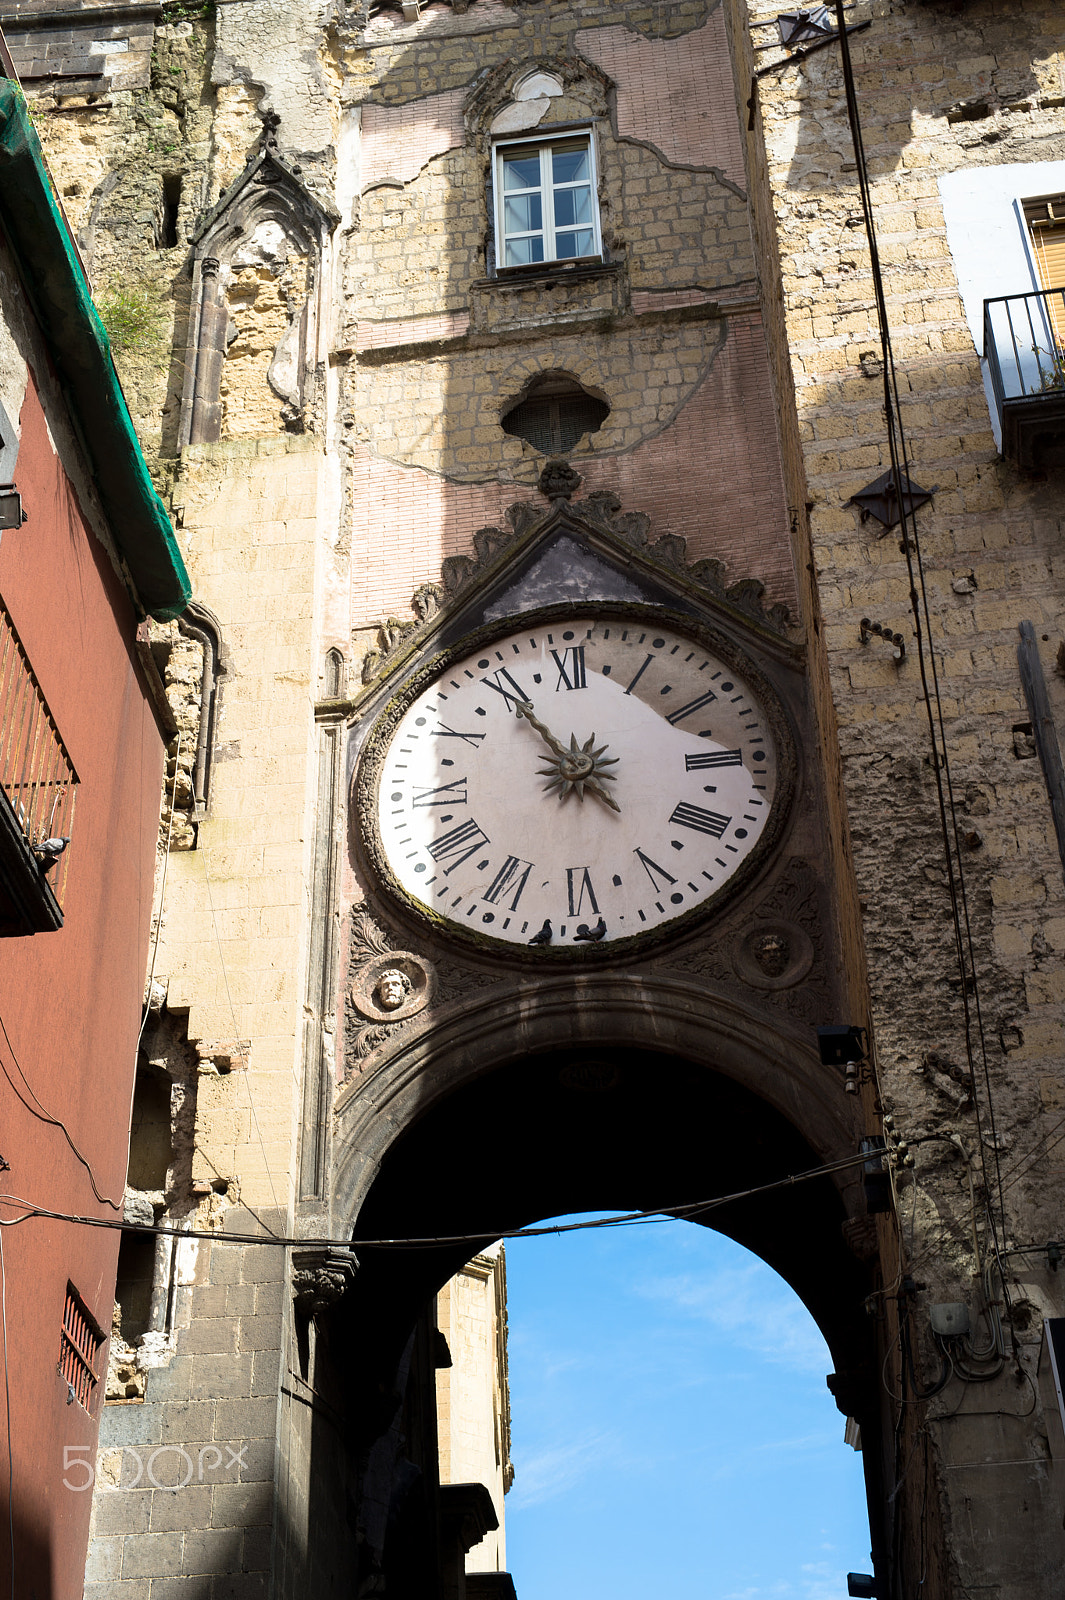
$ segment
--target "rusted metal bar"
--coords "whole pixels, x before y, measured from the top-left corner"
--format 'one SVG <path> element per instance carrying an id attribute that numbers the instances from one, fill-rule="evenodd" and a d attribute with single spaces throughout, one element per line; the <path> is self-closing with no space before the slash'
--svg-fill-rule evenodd
<path id="1" fill-rule="evenodd" d="M 69 837 L 78 777 L 9 612 L 0 600 L 0 782 L 28 844 L 33 848 L 49 837 Z M 58 901 L 66 878 L 68 858 L 66 851 L 56 866 L 53 890 Z"/>

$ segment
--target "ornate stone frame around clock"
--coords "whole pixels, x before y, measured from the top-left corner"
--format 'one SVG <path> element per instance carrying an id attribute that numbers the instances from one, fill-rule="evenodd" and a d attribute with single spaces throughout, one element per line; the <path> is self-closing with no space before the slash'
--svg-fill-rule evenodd
<path id="1" fill-rule="evenodd" d="M 723 910 L 757 877 L 784 833 L 799 784 L 798 742 L 792 719 L 777 690 L 750 654 L 711 622 L 679 610 L 627 601 L 573 600 L 504 618 L 473 630 L 422 664 L 378 716 L 361 754 L 352 796 L 358 843 L 373 877 L 420 927 L 439 930 L 472 953 L 543 970 L 548 966 L 614 962 L 674 943 Z M 726 662 L 747 684 L 762 706 L 774 738 L 778 756 L 778 785 L 768 822 L 757 844 L 728 881 L 706 901 L 674 919 L 647 932 L 597 945 L 526 947 L 496 940 L 434 913 L 412 898 L 391 872 L 378 828 L 378 796 L 382 769 L 394 731 L 413 700 L 450 665 L 526 624 L 531 628 L 548 626 L 583 610 L 594 611 L 597 616 L 633 618 L 684 632 Z"/>

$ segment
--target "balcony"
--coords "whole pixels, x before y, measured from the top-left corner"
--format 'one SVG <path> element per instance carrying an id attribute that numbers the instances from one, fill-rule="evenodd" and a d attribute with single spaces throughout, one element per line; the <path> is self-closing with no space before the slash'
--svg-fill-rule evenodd
<path id="1" fill-rule="evenodd" d="M 70 851 L 64 851 L 57 857 L 41 856 L 40 847 L 47 839 L 70 838 L 78 778 L 8 611 L 0 600 L 0 937 L 56 930 L 63 925 L 62 906 Z"/>
<path id="2" fill-rule="evenodd" d="M 1025 470 L 1045 471 L 1065 467 L 1065 287 L 984 301 L 984 350 L 1002 431 L 1002 454 Z"/>

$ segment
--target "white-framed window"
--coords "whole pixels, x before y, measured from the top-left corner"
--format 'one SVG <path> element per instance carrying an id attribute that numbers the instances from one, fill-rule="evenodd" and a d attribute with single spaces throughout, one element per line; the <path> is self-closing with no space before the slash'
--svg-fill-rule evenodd
<path id="1" fill-rule="evenodd" d="M 586 258 L 598 258 L 601 254 L 594 144 L 591 130 L 565 133 L 549 139 L 499 142 L 493 150 L 497 267 L 506 268 Z"/>

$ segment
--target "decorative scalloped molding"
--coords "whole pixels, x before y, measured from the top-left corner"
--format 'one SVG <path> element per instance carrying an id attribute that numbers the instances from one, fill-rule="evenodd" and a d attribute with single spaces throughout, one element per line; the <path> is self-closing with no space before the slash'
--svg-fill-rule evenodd
<path id="1" fill-rule="evenodd" d="M 755 577 L 744 577 L 726 586 L 724 562 L 709 557 L 689 562 L 686 555 L 687 541 L 683 536 L 666 534 L 649 541 L 651 518 L 644 512 L 622 512 L 620 500 L 610 491 L 594 491 L 573 505 L 572 497 L 583 480 L 565 461 L 549 460 L 539 479 L 540 491 L 552 504 L 546 512 L 530 501 L 513 502 L 504 513 L 508 527 L 486 526 L 473 533 L 473 553 L 449 556 L 442 563 L 440 583 L 424 583 L 413 594 L 411 604 L 417 619 L 408 623 L 391 616 L 380 621 L 376 645 L 362 662 L 362 684 L 370 685 L 386 674 L 413 643 L 417 634 L 460 599 L 501 553 L 567 506 L 576 522 L 606 533 L 713 600 L 726 605 L 784 637 L 791 622 L 789 607 L 781 602 L 765 603 L 765 585 Z"/>

